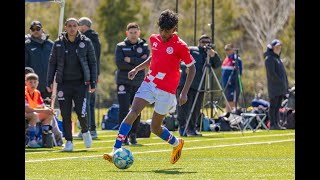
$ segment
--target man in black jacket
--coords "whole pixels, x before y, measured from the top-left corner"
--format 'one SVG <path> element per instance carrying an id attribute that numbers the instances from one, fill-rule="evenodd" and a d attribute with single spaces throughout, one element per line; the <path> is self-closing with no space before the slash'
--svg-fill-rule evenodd
<path id="1" fill-rule="evenodd" d="M 31 67 L 39 77 L 39 84 L 38 89 L 41 93 L 41 95 L 43 99 L 50 98 L 51 94 L 46 90 L 46 81 L 48 66 L 49 58 L 51 50 L 53 45 L 53 41 L 49 39 L 49 35 L 45 33 L 42 27 L 42 24 L 38 21 L 33 21 L 30 25 L 30 34 L 26 35 L 25 46 L 25 67 Z"/>
<path id="2" fill-rule="evenodd" d="M 57 90 L 58 91 L 57 96 L 59 103 L 63 120 L 63 128 L 66 141 L 67 141 L 63 150 L 66 151 L 73 151 L 72 136 L 72 125 L 71 116 L 73 108 L 72 105 L 72 100 L 74 103 L 76 113 L 81 126 L 81 131 L 85 146 L 88 148 L 92 146 L 92 139 L 88 127 L 86 101 L 87 93 L 91 93 L 95 91 L 96 86 L 97 74 L 96 56 L 95 55 L 94 48 L 90 39 L 83 35 L 78 30 L 78 20 L 74 18 L 68 18 L 65 23 L 65 32 L 62 33 L 54 43 L 52 51 L 50 56 L 47 80 L 47 90 L 51 93 L 54 81 L 54 76 L 56 76 Z"/>
<path id="3" fill-rule="evenodd" d="M 188 127 L 185 127 L 186 126 L 186 122 L 190 114 L 193 103 L 194 103 L 196 94 L 201 81 L 202 76 L 205 71 L 204 65 L 205 65 L 207 58 L 207 53 L 209 53 L 209 63 L 213 68 L 217 68 L 221 67 L 222 62 L 220 57 L 218 53 L 211 48 L 208 48 L 208 45 L 211 44 L 211 40 L 209 36 L 203 34 L 199 39 L 198 46 L 189 46 L 190 53 L 196 61 L 195 65 L 196 69 L 196 73 L 188 93 L 188 100 L 185 104 L 181 106 L 177 106 L 177 112 L 178 114 L 177 119 L 179 123 L 179 132 L 180 136 L 202 136 L 196 130 L 196 123 L 198 118 L 200 114 L 200 110 L 202 106 L 203 96 L 204 98 L 204 92 L 199 92 L 198 99 L 197 97 L 196 103 L 189 122 Z M 179 97 L 186 79 L 187 73 L 187 69 L 185 65 L 181 64 L 181 73 L 179 85 L 177 91 L 177 97 Z M 200 89 L 200 90 L 204 90 L 205 86 L 205 78 Z M 186 128 L 187 128 L 187 134 L 183 134 Z"/>
<path id="4" fill-rule="evenodd" d="M 92 20 L 87 17 L 83 17 L 79 19 L 79 29 L 81 33 L 82 33 L 91 40 L 94 47 L 97 63 L 97 84 L 100 72 L 100 56 L 101 46 L 98 33 L 92 29 L 91 30 Z M 95 115 L 95 109 L 96 95 L 95 91 L 92 93 L 88 93 L 87 102 L 87 109 L 88 121 L 89 129 L 93 140 L 97 138 L 96 126 Z M 80 132 L 78 137 L 82 138 L 82 136 L 81 132 Z"/>
<path id="5" fill-rule="evenodd" d="M 143 62 L 149 57 L 150 51 L 148 45 L 145 40 L 140 38 L 140 26 L 136 23 L 129 23 L 127 26 L 126 37 L 123 41 L 117 44 L 115 54 L 115 59 L 117 67 L 116 81 L 117 85 L 118 94 L 119 110 L 119 126 L 128 113 L 130 106 L 132 103 L 134 96 L 145 77 L 145 71 L 139 71 L 133 80 L 128 79 L 128 72 Z M 131 144 L 136 144 L 136 132 L 138 128 L 140 121 L 141 115 L 139 115 L 136 120 L 133 124 L 131 131 L 129 133 L 129 140 Z M 126 138 L 123 144 L 129 145 L 128 139 Z"/>
<path id="6" fill-rule="evenodd" d="M 269 115 L 270 123 L 270 129 L 277 129 L 275 130 L 283 129 L 287 129 L 279 124 L 280 113 L 279 115 L 279 110 L 281 106 L 282 101 L 287 93 L 289 92 L 288 89 L 288 82 L 286 72 L 282 61 L 280 58 L 282 44 L 278 39 L 274 39 L 271 43 L 267 45 L 267 50 L 264 54 L 265 59 L 265 63 L 267 78 L 268 89 L 268 93 L 270 101 Z"/>

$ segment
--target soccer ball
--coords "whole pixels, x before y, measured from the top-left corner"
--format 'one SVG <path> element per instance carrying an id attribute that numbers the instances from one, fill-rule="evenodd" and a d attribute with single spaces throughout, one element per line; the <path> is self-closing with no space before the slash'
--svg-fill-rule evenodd
<path id="1" fill-rule="evenodd" d="M 134 160 L 132 152 L 128 149 L 124 148 L 118 148 L 114 153 L 112 158 L 113 162 L 117 168 L 122 169 L 126 169 L 130 167 L 133 164 Z"/>

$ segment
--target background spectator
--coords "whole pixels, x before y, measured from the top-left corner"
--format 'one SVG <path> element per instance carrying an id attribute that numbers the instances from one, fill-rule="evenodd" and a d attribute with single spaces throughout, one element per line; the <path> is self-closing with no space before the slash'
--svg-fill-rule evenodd
<path id="1" fill-rule="evenodd" d="M 87 93 L 95 92 L 97 76 L 97 68 L 94 48 L 90 39 L 83 35 L 78 30 L 78 20 L 74 18 L 68 18 L 65 23 L 64 27 L 66 32 L 62 32 L 61 34 L 55 42 L 53 47 L 49 62 L 48 76 L 47 77 L 48 91 L 51 93 L 55 74 L 56 74 L 57 90 L 57 99 L 58 99 L 61 111 L 64 134 L 66 141 L 67 141 L 63 150 L 66 151 L 73 151 L 72 123 L 71 116 L 73 108 L 73 102 L 74 102 L 76 114 L 80 123 L 83 140 L 86 147 L 88 148 L 92 146 L 92 139 L 88 128 L 88 124 L 86 102 Z M 62 54 L 66 54 L 63 56 L 58 56 Z"/>
<path id="2" fill-rule="evenodd" d="M 224 92 L 231 109 L 227 105 L 226 107 L 226 111 L 228 112 L 232 112 L 233 108 L 235 108 L 236 102 L 238 102 L 238 98 L 240 93 L 240 86 L 238 78 L 238 74 L 239 72 L 241 76 L 242 74 L 242 61 L 239 55 L 235 53 L 234 45 L 232 44 L 227 44 L 224 49 L 225 51 L 226 57 L 223 62 L 222 65 L 221 69 L 222 69 L 221 73 L 221 77 L 222 87 L 224 88 Z M 238 68 L 238 72 L 235 71 L 236 61 L 238 57 L 238 65 L 237 63 Z"/>
<path id="3" fill-rule="evenodd" d="M 127 36 L 123 41 L 118 43 L 116 47 L 115 55 L 115 59 L 117 67 L 116 81 L 117 85 L 117 90 L 119 106 L 119 117 L 118 115 L 119 126 L 128 113 L 130 106 L 132 103 L 135 95 L 145 76 L 145 72 L 144 70 L 137 73 L 137 74 L 132 80 L 128 79 L 128 72 L 143 62 L 149 57 L 150 51 L 148 45 L 145 40 L 140 38 L 141 31 L 139 25 L 133 22 L 127 25 L 126 36 Z M 129 146 L 128 137 L 131 144 L 136 144 L 136 132 L 137 132 L 141 117 L 140 113 L 137 118 L 134 122 L 131 130 L 123 143 Z"/>
<path id="4" fill-rule="evenodd" d="M 29 138 L 28 147 L 36 148 L 42 146 L 37 142 L 36 137 L 36 123 L 40 121 L 42 124 L 42 132 L 47 132 L 52 129 L 51 125 L 54 113 L 54 110 L 46 107 L 41 96 L 41 92 L 37 90 L 38 82 L 39 84 L 38 77 L 35 73 L 27 73 L 25 79 L 25 86 L 26 84 L 25 91 L 25 116 L 27 120 L 29 125 L 27 130 L 28 138 Z"/>
<path id="5" fill-rule="evenodd" d="M 280 57 L 282 46 L 281 40 L 274 39 L 271 43 L 267 45 L 267 49 L 264 54 L 265 60 L 265 65 L 267 77 L 268 92 L 270 105 L 269 112 L 270 125 L 270 129 L 275 130 L 282 130 L 287 128 L 280 126 L 280 118 L 279 109 L 281 108 L 281 104 L 287 93 L 289 93 L 288 86 L 288 82 L 286 72 L 282 61 Z"/>
<path id="6" fill-rule="evenodd" d="M 46 81 L 48 66 L 49 58 L 53 44 L 53 41 L 49 39 L 49 35 L 45 33 L 42 27 L 42 24 L 38 21 L 33 21 L 30 25 L 30 32 L 31 33 L 26 36 L 25 45 L 25 66 L 33 68 L 34 72 L 39 76 L 39 84 L 38 89 L 41 93 L 43 99 L 50 98 L 51 98 L 51 93 L 49 93 L 46 89 Z"/>
<path id="7" fill-rule="evenodd" d="M 181 106 L 177 106 L 178 115 L 177 119 L 179 123 L 179 132 L 180 136 L 202 136 L 196 130 L 197 125 L 196 124 L 198 118 L 200 114 L 200 110 L 202 106 L 203 96 L 204 98 L 204 92 L 199 92 L 199 94 L 187 128 L 186 123 L 191 111 L 192 106 L 195 100 L 196 95 L 198 91 L 203 73 L 205 73 L 205 69 L 204 65 L 206 64 L 207 56 L 208 52 L 210 57 L 209 62 L 212 68 L 216 68 L 221 67 L 222 62 L 218 53 L 214 49 L 210 48 L 206 48 L 211 42 L 210 37 L 206 35 L 202 35 L 199 39 L 198 46 L 189 46 L 190 52 L 196 62 L 195 65 L 196 69 L 196 73 L 188 93 L 188 100 L 185 104 Z M 187 67 L 183 64 L 181 64 L 181 73 L 179 85 L 177 91 L 177 96 L 178 98 L 185 83 L 186 78 L 188 71 Z M 202 85 L 199 90 L 204 90 L 206 81 L 206 79 L 203 79 Z M 187 129 L 187 134 L 183 134 L 186 127 Z"/>
<path id="8" fill-rule="evenodd" d="M 100 71 L 100 58 L 101 46 L 99 38 L 99 35 L 95 30 L 91 29 L 92 21 L 87 17 L 83 17 L 79 19 L 79 28 L 80 32 L 90 39 L 93 45 L 95 52 L 97 64 L 97 84 L 98 82 Z M 96 91 L 86 94 L 88 95 L 87 100 L 87 106 L 88 124 L 92 139 L 96 139 L 98 136 L 97 137 L 96 126 L 95 113 L 96 95 Z M 82 133 L 80 132 L 78 136 L 80 138 L 82 138 Z"/>

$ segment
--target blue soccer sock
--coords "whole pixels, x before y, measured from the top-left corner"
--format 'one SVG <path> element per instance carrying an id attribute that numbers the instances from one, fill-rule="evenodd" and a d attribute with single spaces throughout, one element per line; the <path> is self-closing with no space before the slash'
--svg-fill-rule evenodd
<path id="1" fill-rule="evenodd" d="M 123 143 L 125 139 L 132 127 L 133 126 L 124 122 L 122 122 L 119 128 L 118 137 L 116 139 L 114 146 L 114 150 L 117 149 L 121 148 L 122 144 Z"/>
<path id="2" fill-rule="evenodd" d="M 29 126 L 27 130 L 27 134 L 29 138 L 30 141 L 35 140 L 36 134 L 36 126 Z"/>
<path id="3" fill-rule="evenodd" d="M 164 140 L 168 142 L 168 143 L 173 145 L 174 147 L 178 145 L 179 145 L 179 140 L 172 134 L 171 134 L 167 128 L 163 127 L 164 132 L 163 130 L 163 132 L 159 137 Z"/>

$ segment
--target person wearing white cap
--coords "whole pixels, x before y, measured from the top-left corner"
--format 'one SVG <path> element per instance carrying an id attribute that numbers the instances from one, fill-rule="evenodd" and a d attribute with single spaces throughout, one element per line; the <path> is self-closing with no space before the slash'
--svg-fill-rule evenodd
<path id="1" fill-rule="evenodd" d="M 282 61 L 280 57 L 282 46 L 281 40 L 274 39 L 271 43 L 267 45 L 267 49 L 265 53 L 264 53 L 267 78 L 268 93 L 270 102 L 269 114 L 270 124 L 270 130 L 282 130 L 287 129 L 279 124 L 280 118 L 279 110 L 281 106 L 281 103 L 285 96 L 288 92 L 288 81 L 286 71 Z"/>

